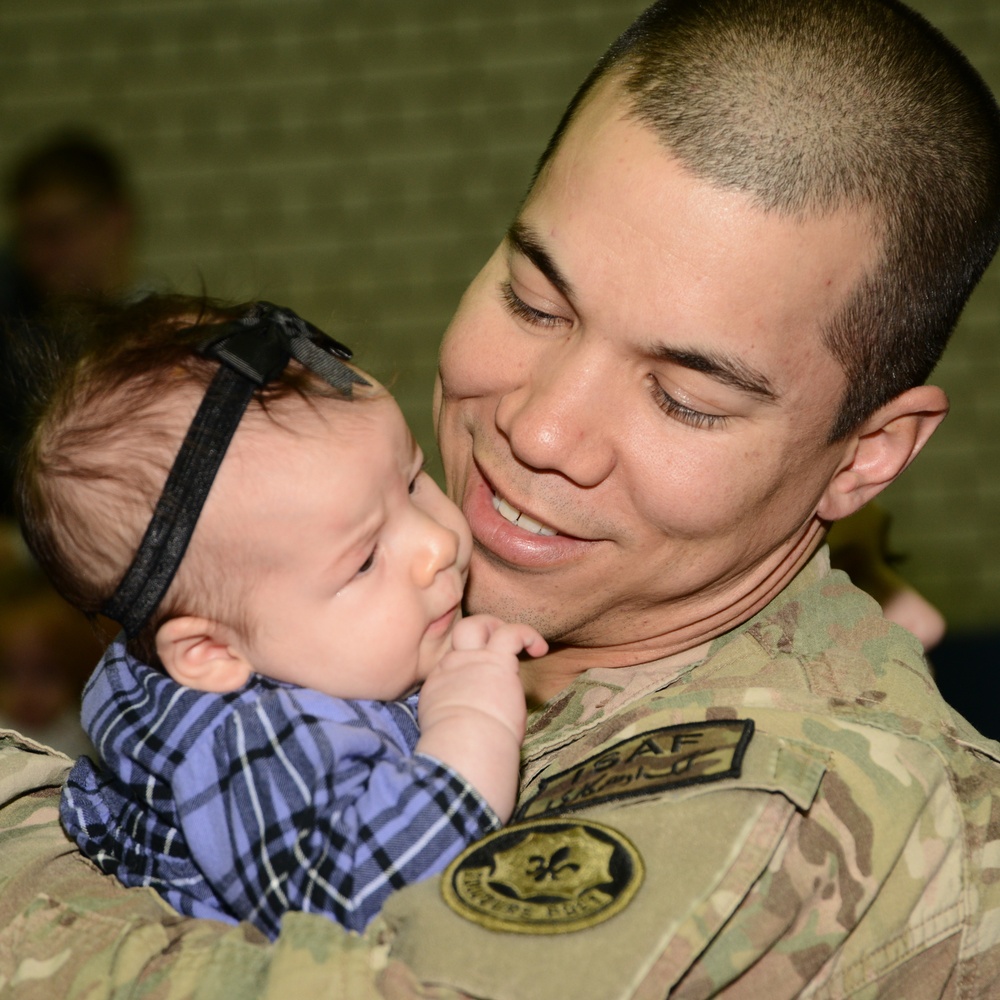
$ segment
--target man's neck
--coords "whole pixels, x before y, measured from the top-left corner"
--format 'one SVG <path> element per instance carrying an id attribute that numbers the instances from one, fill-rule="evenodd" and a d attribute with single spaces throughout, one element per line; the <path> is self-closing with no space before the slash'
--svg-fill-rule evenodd
<path id="1" fill-rule="evenodd" d="M 735 594 L 729 592 L 721 599 L 680 609 L 665 609 L 666 627 L 656 634 L 637 641 L 615 645 L 582 647 L 552 643 L 548 655 L 521 663 L 521 675 L 529 704 L 533 706 L 544 704 L 571 684 L 579 676 L 590 669 L 628 667 L 660 661 L 665 671 L 686 666 L 704 657 L 711 640 L 737 627 L 752 617 L 782 592 L 818 549 L 826 531 L 817 520 L 813 525 L 784 556 L 771 566 L 762 565 L 754 575 L 744 578 Z"/>

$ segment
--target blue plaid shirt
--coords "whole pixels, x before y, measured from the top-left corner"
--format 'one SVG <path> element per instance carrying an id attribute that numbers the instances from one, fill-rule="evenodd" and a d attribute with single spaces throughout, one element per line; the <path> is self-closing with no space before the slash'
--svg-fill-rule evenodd
<path id="1" fill-rule="evenodd" d="M 287 910 L 323 913 L 350 929 L 363 930 L 391 892 L 440 871 L 465 845 L 501 825 L 491 809 L 459 775 L 431 757 L 412 753 L 418 736 L 415 695 L 404 702 L 347 701 L 259 677 L 229 695 L 206 694 L 185 687 L 130 656 L 120 641 L 111 644 L 84 692 L 83 722 L 104 766 L 81 757 L 69 776 L 61 801 L 62 824 L 87 856 L 127 885 L 153 886 L 178 912 L 232 921 L 249 920 L 273 939 Z"/>

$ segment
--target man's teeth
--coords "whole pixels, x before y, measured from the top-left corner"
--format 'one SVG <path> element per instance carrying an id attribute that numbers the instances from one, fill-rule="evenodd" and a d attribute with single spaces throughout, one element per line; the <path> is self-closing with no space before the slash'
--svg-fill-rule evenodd
<path id="1" fill-rule="evenodd" d="M 506 501 L 498 497 L 494 494 L 492 502 L 495 509 L 507 520 L 530 532 L 541 535 L 552 536 L 558 534 L 555 530 L 538 522 L 517 510 Z"/>

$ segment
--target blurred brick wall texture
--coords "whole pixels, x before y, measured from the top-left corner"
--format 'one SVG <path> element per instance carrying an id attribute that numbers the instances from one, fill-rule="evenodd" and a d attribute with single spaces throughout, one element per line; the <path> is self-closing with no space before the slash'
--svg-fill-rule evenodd
<path id="1" fill-rule="evenodd" d="M 354 347 L 359 361 L 392 385 L 426 449 L 433 450 L 429 408 L 437 342 L 464 287 L 494 247 L 524 191 L 533 164 L 573 90 L 605 46 L 644 5 L 634 0 L 510 0 L 502 4 L 472 0 L 56 0 L 7 0 L 0 8 L 0 165 L 53 128 L 67 124 L 92 127 L 121 150 L 134 176 L 144 220 L 141 253 L 147 274 L 170 287 L 236 299 L 263 297 L 289 304 Z M 937 380 L 952 394 L 953 413 L 920 460 L 886 496 L 895 518 L 894 544 L 909 555 L 905 572 L 944 609 L 955 628 L 985 628 L 1000 622 L 1000 272 L 995 266 L 968 310 Z M 921 0 L 915 5 L 964 49 L 994 87 L 1000 91 L 1000 4 L 972 0 Z"/>

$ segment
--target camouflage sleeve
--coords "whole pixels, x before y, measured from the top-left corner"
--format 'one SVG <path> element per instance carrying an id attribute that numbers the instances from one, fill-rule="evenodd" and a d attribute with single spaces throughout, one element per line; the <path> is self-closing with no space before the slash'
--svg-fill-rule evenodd
<path id="1" fill-rule="evenodd" d="M 0 732 L 0 994 L 18 1000 L 126 996 L 139 1000 L 195 998 L 258 1000 L 296 996 L 365 999 L 380 996 L 376 981 L 387 965 L 376 937 L 352 935 L 323 917 L 290 913 L 278 942 L 270 946 L 254 928 L 180 917 L 148 889 L 125 889 L 85 860 L 63 833 L 58 822 L 59 792 L 71 761 L 12 732 Z M 390 982 L 409 981 L 405 970 L 396 963 L 390 971 Z"/>
<path id="2" fill-rule="evenodd" d="M 895 823 L 838 773 L 828 772 L 808 813 L 796 813 L 768 868 L 671 992 L 672 999 L 769 996 L 769 1000 L 798 997 L 807 989 L 821 996 L 943 998 L 959 958 L 962 924 L 959 910 L 963 872 L 960 819 L 947 778 L 940 769 L 928 766 L 929 783 L 907 802 L 897 797 L 898 814 Z M 899 989 L 909 979 L 910 989 Z"/>

